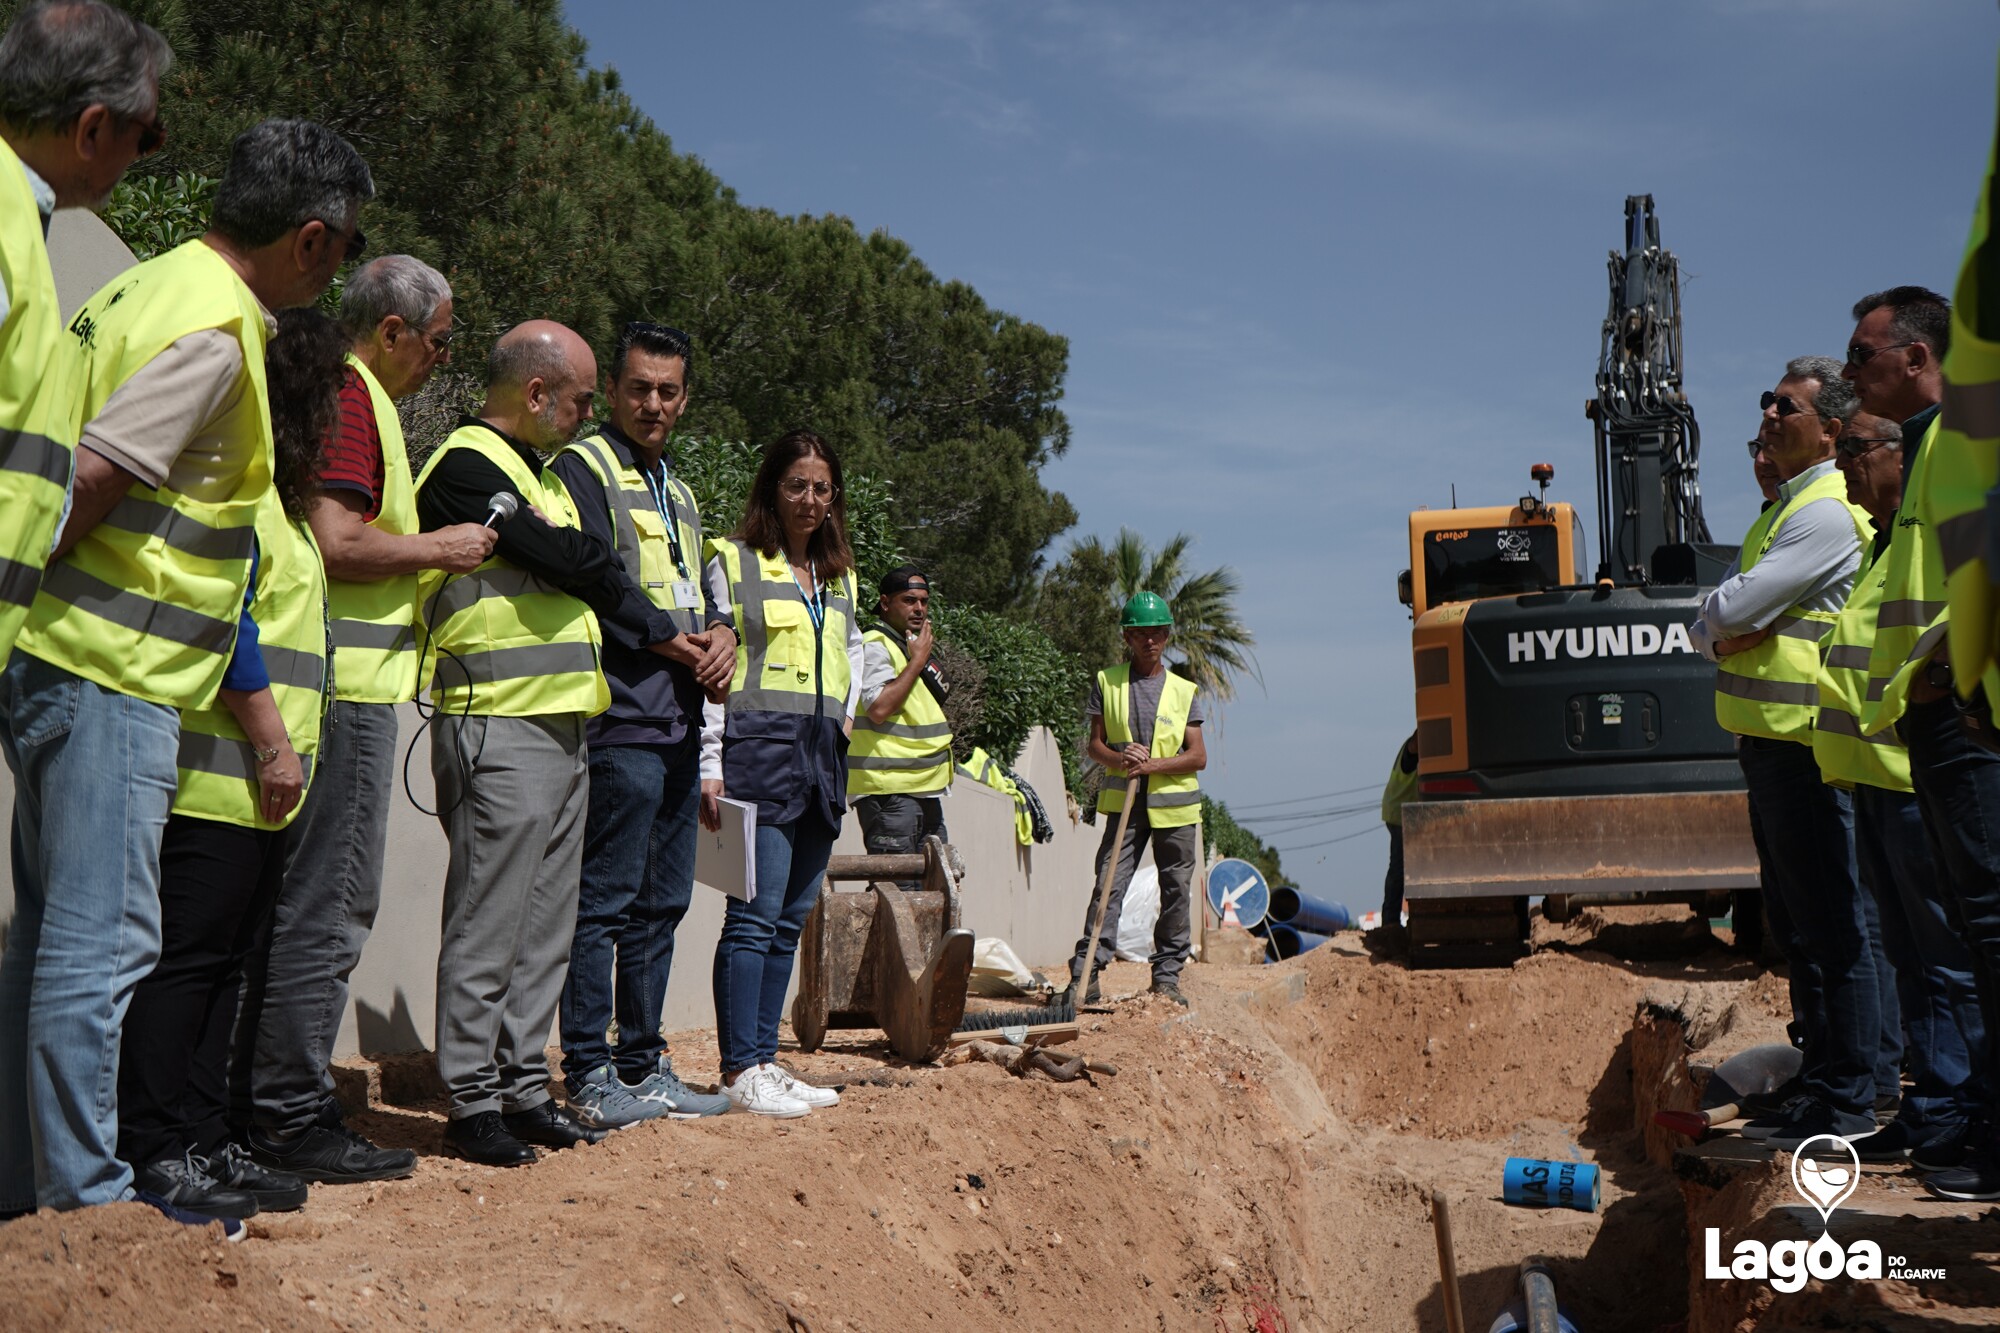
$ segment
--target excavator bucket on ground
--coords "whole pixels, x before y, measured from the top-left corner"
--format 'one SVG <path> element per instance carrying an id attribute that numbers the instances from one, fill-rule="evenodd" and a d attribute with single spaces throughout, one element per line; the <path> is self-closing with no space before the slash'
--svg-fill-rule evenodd
<path id="1" fill-rule="evenodd" d="M 914 1061 L 930 1061 L 946 1050 L 964 1011 L 974 945 L 974 933 L 962 928 L 958 887 L 945 843 L 927 837 L 919 854 L 839 856 L 830 859 L 822 892 L 804 927 L 799 947 L 799 986 L 792 1010 L 793 1026 L 802 1051 L 818 1050 L 828 1029 L 881 1028 L 896 1054 Z M 867 882 L 861 889 L 837 889 L 836 883 Z"/>
<path id="2" fill-rule="evenodd" d="M 1638 900 L 1686 902 L 1712 916 L 1757 914 L 1758 862 L 1743 791 L 1419 801 L 1403 808 L 1404 865 L 1411 966 L 1501 965 L 1527 950 L 1530 896 L 1544 896 L 1544 916 L 1561 922 L 1581 907 Z"/>

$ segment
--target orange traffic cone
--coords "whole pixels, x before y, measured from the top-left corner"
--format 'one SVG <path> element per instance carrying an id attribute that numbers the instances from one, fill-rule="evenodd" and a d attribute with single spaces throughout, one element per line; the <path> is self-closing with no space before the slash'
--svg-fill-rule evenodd
<path id="1" fill-rule="evenodd" d="M 1235 908 L 1235 900 L 1233 895 L 1223 894 L 1223 915 L 1221 921 L 1223 927 L 1243 928 Z"/>

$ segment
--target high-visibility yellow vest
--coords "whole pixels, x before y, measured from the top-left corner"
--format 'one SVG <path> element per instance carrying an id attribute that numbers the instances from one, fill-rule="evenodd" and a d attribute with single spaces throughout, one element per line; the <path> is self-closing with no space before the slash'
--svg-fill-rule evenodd
<path id="1" fill-rule="evenodd" d="M 111 690 L 166 706 L 194 710 L 212 705 L 233 649 L 249 577 L 256 515 L 271 489 L 273 447 L 265 376 L 266 318 L 254 294 L 214 250 L 197 239 L 126 271 L 93 296 L 68 325 L 82 350 L 82 420 L 87 422 L 127 380 L 179 339 L 204 330 L 218 330 L 237 339 L 244 359 L 233 407 L 214 427 L 229 453 L 247 458 L 245 469 L 234 478 L 211 478 L 224 498 L 201 500 L 164 484 L 156 489 L 136 482 L 103 520 L 47 571 L 17 643 L 26 652 Z"/>
<path id="2" fill-rule="evenodd" d="M 975 747 L 965 762 L 956 765 L 956 769 L 970 779 L 1009 797 L 1014 804 L 1017 841 L 1022 846 L 1033 846 L 1034 826 L 1026 799 L 1022 794 L 1018 783 L 981 747 Z"/>
<path id="3" fill-rule="evenodd" d="M 416 629 L 419 574 L 411 572 L 363 582 L 330 579 L 328 597 L 336 659 L 335 678 L 338 698 L 348 702 L 394 704 L 415 698 L 420 668 Z M 420 528 L 406 444 L 394 402 L 366 366 L 350 353 L 348 361 L 368 393 L 382 446 L 383 488 L 377 515 L 367 525 L 399 537 L 419 532 Z"/>
<path id="4" fill-rule="evenodd" d="M 259 546 L 256 587 L 249 604 L 273 698 L 309 785 L 331 693 L 328 657 L 327 583 L 321 554 L 308 526 L 287 516 L 273 491 L 255 525 Z M 304 800 L 276 824 L 261 818 L 261 792 L 254 748 L 232 712 L 219 700 L 207 708 L 182 712 L 178 762 L 178 787 L 172 809 L 177 813 L 258 829 L 283 828 L 295 818 Z"/>
<path id="5" fill-rule="evenodd" d="M 1902 792 L 1912 791 L 1908 751 L 1889 729 L 1868 737 L 1861 731 L 1860 718 L 1868 684 L 1868 671 L 1877 613 L 1888 574 L 1881 558 L 1866 556 L 1848 601 L 1822 645 L 1822 665 L 1818 681 L 1818 704 L 1812 741 L 1815 758 L 1827 783 L 1844 789 L 1862 785 Z"/>
<path id="6" fill-rule="evenodd" d="M 865 709 L 856 713 L 847 761 L 849 795 L 933 795 L 949 788 L 952 776 L 952 734 L 943 708 L 920 679 L 892 718 L 879 724 L 870 720 Z M 895 638 L 878 628 L 864 633 L 864 643 L 876 643 L 886 648 L 893 673 L 901 674 L 909 658 Z"/>
<path id="7" fill-rule="evenodd" d="M 1948 634 L 1948 605 L 1934 529 L 1917 514 L 1918 499 L 1924 492 L 1931 451 L 1939 432 L 1940 419 L 1934 418 L 1917 447 L 1919 452 L 1909 466 L 1903 499 L 1888 546 L 1882 557 L 1885 579 L 1870 658 L 1868 683 L 1860 722 L 1864 735 L 1875 735 L 1896 723 L 1906 709 L 1912 680 Z"/>
<path id="8" fill-rule="evenodd" d="M 1754 648 L 1725 657 L 1717 664 L 1716 717 L 1721 726 L 1732 733 L 1811 744 L 1814 714 L 1818 699 L 1819 643 L 1833 625 L 1834 614 L 1794 606 L 1771 622 L 1769 636 Z M 1871 530 L 1866 512 L 1847 502 L 1845 476 L 1833 469 L 1801 490 L 1786 503 L 1774 506 L 1754 524 L 1741 549 L 1739 570 L 1748 573 L 1771 547 L 1790 518 L 1810 504 L 1829 498 L 1845 506 L 1855 526 L 1858 541 L 1865 547 Z"/>
<path id="9" fill-rule="evenodd" d="M 1404 805 L 1418 795 L 1419 775 L 1414 766 L 1408 773 L 1402 770 L 1402 753 L 1400 748 L 1383 792 L 1381 807 L 1381 821 L 1387 825 L 1400 826 L 1402 821 L 1401 812 Z"/>
<path id="10" fill-rule="evenodd" d="M 674 628 L 683 633 L 698 633 L 704 628 L 704 608 L 676 608 L 672 584 L 682 580 L 700 586 L 701 530 L 698 506 L 690 487 L 668 472 L 663 491 L 673 518 L 674 536 L 669 538 L 667 517 L 660 510 L 645 475 L 620 459 L 610 443 L 600 435 L 570 444 L 565 451 L 581 458 L 603 485 L 618 552 L 630 576 L 656 608 L 669 612 Z M 677 545 L 681 559 L 674 559 Z"/>
<path id="11" fill-rule="evenodd" d="M 600 666 L 600 630 L 595 616 L 581 600 L 495 554 L 472 572 L 459 575 L 427 570 L 420 578 L 420 611 L 427 628 L 421 679 L 429 684 L 434 705 L 443 713 L 499 716 L 596 715 L 609 705 L 609 691 Z M 428 461 L 417 482 L 419 489 L 444 458 L 454 451 L 472 451 L 499 468 L 524 499 L 559 526 L 578 527 L 576 512 L 565 487 L 543 467 L 531 470 L 511 444 L 487 426 L 468 424 L 454 431 Z M 531 514 L 520 513 L 508 522 L 538 522 Z"/>
<path id="12" fill-rule="evenodd" d="M 1953 297 L 1950 347 L 1942 365 L 1946 381 L 1938 434 L 1930 446 L 1925 488 L 1917 497 L 1918 513 L 1935 537 L 1949 605 L 1948 635 L 1955 682 L 1964 695 L 1983 680 L 1989 702 L 2000 701 L 2000 618 L 1996 613 L 1992 583 L 1995 572 L 1987 562 L 1987 496 L 2000 482 L 2000 346 L 1977 335 L 1983 295 L 1979 285 L 1980 255 L 1989 238 L 1993 172 L 2000 167 L 2000 140 L 1995 140 Z"/>
<path id="13" fill-rule="evenodd" d="M 0 528 L 0 662 L 4 662 L 34 600 L 64 506 L 80 424 L 81 401 L 77 389 L 78 359 L 71 341 L 63 338 L 63 318 L 43 235 L 40 212 L 20 158 L 0 138 L 0 278 L 8 295 L 8 309 L 0 330 L 0 512 L 7 516 Z"/>
<path id="14" fill-rule="evenodd" d="M 1197 687 L 1193 682 L 1164 668 L 1165 676 L 1148 752 L 1155 758 L 1170 758 L 1181 752 Z M 1176 775 L 1151 775 L 1146 778 L 1147 813 L 1150 826 L 1157 828 L 1181 827 L 1200 821 L 1200 795 L 1197 775 L 1189 773 Z M 1131 723 L 1129 663 L 1098 672 L 1097 680 L 1103 708 L 1102 718 L 1107 745 L 1115 749 L 1134 741 Z M 1123 809 L 1126 777 L 1123 768 L 1107 768 L 1096 806 L 1100 814 L 1117 814 Z"/>
<path id="15" fill-rule="evenodd" d="M 769 712 L 826 717 L 838 723 L 845 717 L 852 676 L 846 645 L 858 594 L 853 572 L 845 573 L 824 592 L 824 623 L 816 629 L 803 593 L 784 554 L 765 555 L 734 538 L 710 540 L 707 551 L 722 561 L 737 620 L 738 648 L 728 707 L 731 714 Z"/>

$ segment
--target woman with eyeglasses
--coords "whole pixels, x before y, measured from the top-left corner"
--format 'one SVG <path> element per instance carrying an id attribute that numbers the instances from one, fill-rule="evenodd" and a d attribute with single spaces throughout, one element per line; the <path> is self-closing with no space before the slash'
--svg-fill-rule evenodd
<path id="1" fill-rule="evenodd" d="M 755 898 L 728 902 L 712 973 L 723 1089 L 737 1111 L 789 1119 L 839 1102 L 835 1091 L 805 1084 L 775 1063 L 779 1023 L 802 927 L 815 902 L 846 805 L 845 757 L 862 673 L 863 648 L 838 457 L 821 436 L 798 429 L 766 449 L 739 525 L 729 537 L 707 543 L 710 604 L 734 609 L 739 644 L 727 705 L 708 704 L 702 763 L 702 825 L 720 828 L 719 796 L 757 805 Z"/>

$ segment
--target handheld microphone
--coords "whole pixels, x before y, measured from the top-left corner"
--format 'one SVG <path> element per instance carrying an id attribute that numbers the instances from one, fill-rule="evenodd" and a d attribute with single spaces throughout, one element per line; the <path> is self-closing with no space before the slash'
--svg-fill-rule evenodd
<path id="1" fill-rule="evenodd" d="M 513 492 L 503 491 L 494 494 L 489 501 L 489 513 L 482 526 L 492 527 L 496 519 L 503 522 L 513 517 L 518 510 L 519 500 Z"/>

